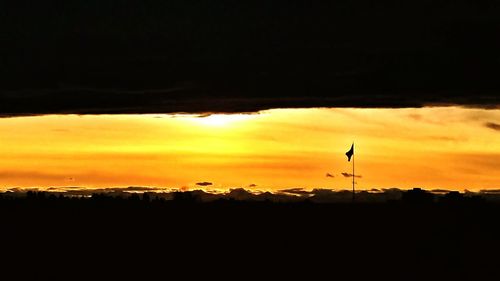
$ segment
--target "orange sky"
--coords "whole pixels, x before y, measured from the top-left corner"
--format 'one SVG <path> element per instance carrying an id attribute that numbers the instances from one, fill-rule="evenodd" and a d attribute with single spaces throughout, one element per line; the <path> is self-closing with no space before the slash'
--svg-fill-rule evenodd
<path id="1" fill-rule="evenodd" d="M 19 187 L 83 186 L 88 187 L 129 186 L 151 186 L 177 188 L 185 186 L 194 189 L 197 182 L 207 181 L 214 184 L 206 189 L 224 189 L 236 187 L 264 190 L 294 187 L 350 189 L 351 179 L 342 176 L 341 172 L 351 172 L 352 167 L 344 155 L 354 139 L 356 146 L 355 154 L 356 172 L 363 176 L 357 180 L 357 189 L 398 187 L 402 188 L 421 187 L 432 189 L 474 190 L 500 188 L 500 131 L 487 127 L 486 123 L 500 123 L 500 110 L 467 109 L 455 107 L 434 107 L 415 109 L 277 109 L 249 115 L 213 115 L 203 118 L 187 115 L 116 115 L 82 116 L 69 115 L 8 118 L 0 119 L 0 188 Z M 334 174 L 335 178 L 325 177 L 326 173 Z"/>

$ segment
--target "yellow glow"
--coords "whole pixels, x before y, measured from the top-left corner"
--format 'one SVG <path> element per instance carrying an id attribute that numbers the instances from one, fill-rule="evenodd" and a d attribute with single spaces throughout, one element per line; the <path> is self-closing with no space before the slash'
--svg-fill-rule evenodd
<path id="1" fill-rule="evenodd" d="M 91 116 L 60 115 L 0 119 L 0 188 L 21 187 L 47 187 L 81 186 L 90 187 L 125 186 L 153 186 L 171 188 L 202 188 L 195 183 L 205 181 L 214 183 L 206 189 L 221 190 L 237 187 L 249 187 L 261 190 L 273 190 L 292 187 L 349 189 L 351 179 L 341 175 L 353 169 L 344 154 L 355 140 L 356 172 L 363 177 L 357 180 L 357 189 L 398 187 L 403 188 L 415 187 L 472 190 L 500 188 L 500 132 L 487 124 L 500 122 L 500 110 L 467 109 L 456 107 L 436 107 L 411 109 L 276 109 L 249 115 L 226 115 L 216 114 L 205 117 L 190 115 L 113 115 Z M 335 178 L 325 177 L 326 173 L 334 174 Z"/>

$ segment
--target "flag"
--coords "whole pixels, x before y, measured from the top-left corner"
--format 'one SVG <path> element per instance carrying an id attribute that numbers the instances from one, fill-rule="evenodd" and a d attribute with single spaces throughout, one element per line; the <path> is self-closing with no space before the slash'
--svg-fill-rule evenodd
<path id="1" fill-rule="evenodd" d="M 354 153 L 354 143 L 353 143 L 349 151 L 345 153 L 348 158 L 348 160 L 349 162 L 351 158 Z"/>

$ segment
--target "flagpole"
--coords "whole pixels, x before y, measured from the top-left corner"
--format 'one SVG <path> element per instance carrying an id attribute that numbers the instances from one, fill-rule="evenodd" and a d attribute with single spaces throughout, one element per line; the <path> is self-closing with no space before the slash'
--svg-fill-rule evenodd
<path id="1" fill-rule="evenodd" d="M 352 161 L 353 166 L 352 181 L 352 200 L 354 203 L 355 199 L 355 177 L 354 162 L 355 154 L 354 152 L 352 156 L 353 158 L 353 163 Z"/>

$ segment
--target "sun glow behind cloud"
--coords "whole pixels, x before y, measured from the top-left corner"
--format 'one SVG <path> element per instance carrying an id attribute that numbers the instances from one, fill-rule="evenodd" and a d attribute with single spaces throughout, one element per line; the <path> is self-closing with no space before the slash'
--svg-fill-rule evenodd
<path id="1" fill-rule="evenodd" d="M 278 189 L 290 187 L 307 187 L 348 188 L 351 180 L 341 176 L 341 172 L 350 172 L 351 167 L 344 154 L 349 148 L 352 141 L 356 142 L 356 169 L 362 177 L 357 180 L 359 189 L 369 189 L 375 187 L 413 187 L 463 189 L 499 188 L 500 144 L 499 131 L 484 124 L 499 124 L 500 110 L 467 109 L 455 107 L 438 107 L 414 109 L 276 109 L 248 115 L 227 115 L 215 114 L 202 117 L 193 115 L 111 115 L 89 116 L 59 115 L 0 119 L 0 187 L 21 187 L 80 186 L 93 187 L 130 185 L 197 188 L 196 182 L 210 182 L 214 190 L 254 185 L 259 189 Z M 324 177 L 327 172 L 336 177 Z"/>

